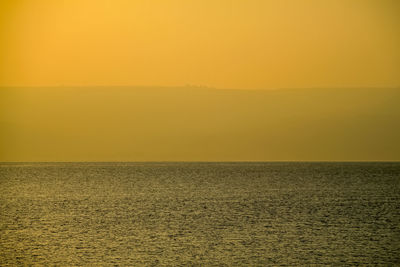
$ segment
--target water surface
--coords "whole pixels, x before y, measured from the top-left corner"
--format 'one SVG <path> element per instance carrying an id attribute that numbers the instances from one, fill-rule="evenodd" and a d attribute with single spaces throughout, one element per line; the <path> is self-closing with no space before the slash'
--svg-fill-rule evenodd
<path id="1" fill-rule="evenodd" d="M 5 266 L 34 264 L 68 266 L 77 265 L 243 265 L 374 264 L 391 265 L 400 263 L 400 163 L 12 163 L 0 163 L 0 265 Z"/>

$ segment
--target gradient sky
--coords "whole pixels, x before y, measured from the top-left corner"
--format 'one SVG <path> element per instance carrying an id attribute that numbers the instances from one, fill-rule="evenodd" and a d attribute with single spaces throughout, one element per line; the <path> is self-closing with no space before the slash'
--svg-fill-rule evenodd
<path id="1" fill-rule="evenodd" d="M 65 1 L 43 0 L 3 0 L 0 4 L 0 85 L 44 86 L 75 85 L 107 85 L 174 86 L 192 84 L 223 88 L 257 89 L 309 87 L 398 86 L 400 82 L 400 0 L 248 0 L 244 1 L 224 0 L 170 0 L 166 1 L 150 0 L 73 0 Z"/>
<path id="2" fill-rule="evenodd" d="M 200 0 L 196 1 L 160 0 L 2 0 L 0 4 L 0 110 L 0 161 L 119 161 L 194 160 L 208 161 L 243 160 L 400 160 L 400 107 L 399 103 L 400 67 L 400 0 Z M 295 88 L 291 89 L 269 90 L 276 88 Z"/>

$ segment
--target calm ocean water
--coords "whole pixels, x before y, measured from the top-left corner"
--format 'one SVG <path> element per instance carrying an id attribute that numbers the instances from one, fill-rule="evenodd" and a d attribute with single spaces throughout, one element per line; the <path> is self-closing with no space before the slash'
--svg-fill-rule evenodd
<path id="1" fill-rule="evenodd" d="M 31 264 L 68 266 L 85 265 L 183 265 L 224 265 L 228 266 L 247 265 L 294 265 L 327 264 L 343 265 L 372 264 L 393 265 L 400 264 L 400 163 L 14 163 L 0 163 L 0 266 L 27 265 Z"/>

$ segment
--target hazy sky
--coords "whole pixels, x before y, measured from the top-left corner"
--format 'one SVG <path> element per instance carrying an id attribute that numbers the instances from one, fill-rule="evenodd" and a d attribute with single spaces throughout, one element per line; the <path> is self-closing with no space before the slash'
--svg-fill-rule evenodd
<path id="1" fill-rule="evenodd" d="M 252 90 L 224 90 L 200 88 L 17 88 L 0 90 L 4 113 L 0 117 L 0 161 L 177 161 L 184 160 L 188 161 L 297 160 L 400 160 L 400 108 L 398 104 L 400 97 L 400 89 L 322 89 Z"/>
<path id="2" fill-rule="evenodd" d="M 203 85 L 220 88 L 237 88 L 250 89 L 267 88 L 377 86 L 398 86 L 400 82 L 400 1 L 396 0 L 184 0 L 142 0 L 1 0 L 0 5 L 0 85 L 51 85 L 127 85 L 174 86 L 190 84 Z"/>
<path id="3" fill-rule="evenodd" d="M 400 160 L 400 122 L 399 90 L 400 78 L 400 0 L 392 0 L 164 0 L 1 0 L 0 5 L 0 88 L 0 137 L 0 161 L 55 161 L 228 160 Z M 250 90 L 248 89 L 298 88 L 294 90 Z M 140 86 L 118 89 L 118 85 Z M 196 89 L 185 85 L 201 85 Z M 32 88 L 10 88 L 21 86 Z M 96 88 L 83 86 L 105 86 Z"/>

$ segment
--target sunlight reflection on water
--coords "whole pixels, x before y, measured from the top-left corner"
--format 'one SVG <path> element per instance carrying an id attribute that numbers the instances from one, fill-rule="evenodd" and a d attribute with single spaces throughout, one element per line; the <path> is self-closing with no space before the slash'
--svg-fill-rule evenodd
<path id="1" fill-rule="evenodd" d="M 1 163 L 0 168 L 0 263 L 4 266 L 34 264 L 55 265 L 152 265 L 255 265 L 278 264 L 298 265 L 311 264 L 391 264 L 400 263 L 400 163 L 39 163 L 19 164 Z"/>

